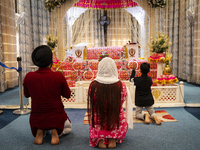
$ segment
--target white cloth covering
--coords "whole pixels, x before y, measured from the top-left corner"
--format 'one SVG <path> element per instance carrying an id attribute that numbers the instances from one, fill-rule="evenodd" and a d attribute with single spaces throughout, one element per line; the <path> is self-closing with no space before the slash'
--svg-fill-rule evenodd
<path id="1" fill-rule="evenodd" d="M 63 135 L 64 134 L 69 134 L 70 133 L 72 129 L 72 125 L 70 121 L 67 119 L 64 124 L 64 127 L 63 131 L 59 136 Z"/>
<path id="2" fill-rule="evenodd" d="M 71 132 L 72 128 L 72 126 L 71 122 L 67 119 L 64 124 L 64 128 L 62 133 L 59 135 L 59 137 L 63 135 L 64 134 L 69 134 Z M 47 134 L 49 134 L 51 130 L 44 130 L 44 136 L 45 138 Z"/>
<path id="3" fill-rule="evenodd" d="M 126 117 L 128 125 L 128 129 L 133 129 L 133 115 L 132 114 L 133 110 L 133 106 L 130 93 L 129 89 L 126 87 L 127 91 L 126 107 Z"/>
<path id="4" fill-rule="evenodd" d="M 99 83 L 106 84 L 111 84 L 115 83 L 119 81 L 118 76 L 117 68 L 115 62 L 112 58 L 108 57 L 106 57 L 102 59 L 99 64 L 98 67 L 97 77 L 94 80 L 98 81 Z"/>

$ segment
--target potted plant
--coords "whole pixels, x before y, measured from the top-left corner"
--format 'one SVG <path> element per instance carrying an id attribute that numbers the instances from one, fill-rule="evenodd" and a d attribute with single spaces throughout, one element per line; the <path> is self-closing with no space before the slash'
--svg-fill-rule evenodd
<path id="1" fill-rule="evenodd" d="M 169 39 L 168 35 L 165 34 L 167 33 L 163 33 L 157 32 L 157 37 L 151 37 L 151 43 L 148 43 L 149 46 L 151 51 L 157 53 L 163 53 L 167 51 L 170 45 L 171 47 L 172 43 L 168 41 L 170 40 Z"/>
<path id="2" fill-rule="evenodd" d="M 57 47 L 58 39 L 57 41 L 57 36 L 55 35 L 48 34 L 50 35 L 45 35 L 47 42 L 47 47 L 48 45 L 51 49 L 53 53 L 54 52 L 54 48 Z"/>

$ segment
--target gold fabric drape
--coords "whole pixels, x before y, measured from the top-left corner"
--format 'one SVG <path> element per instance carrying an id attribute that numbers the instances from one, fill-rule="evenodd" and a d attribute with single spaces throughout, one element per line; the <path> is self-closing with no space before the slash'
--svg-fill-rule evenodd
<path id="1" fill-rule="evenodd" d="M 7 66 L 9 67 L 13 67 L 17 68 L 17 59 L 16 40 L 16 35 L 15 16 L 15 4 L 14 0 L 1 0 L 0 3 L 0 28 L 0 62 L 1 62 Z M 0 92 L 4 92 L 7 88 L 11 88 L 17 86 L 18 84 L 18 80 L 17 71 L 12 69 L 4 69 L 4 68 L 0 66 Z"/>
<path id="2" fill-rule="evenodd" d="M 200 1 L 198 1 L 200 0 L 196 1 L 195 7 L 194 12 L 195 10 L 195 18 L 196 18 L 194 26 L 194 70 L 193 74 L 195 81 L 195 83 L 200 84 L 200 22 L 197 20 L 200 20 Z"/>

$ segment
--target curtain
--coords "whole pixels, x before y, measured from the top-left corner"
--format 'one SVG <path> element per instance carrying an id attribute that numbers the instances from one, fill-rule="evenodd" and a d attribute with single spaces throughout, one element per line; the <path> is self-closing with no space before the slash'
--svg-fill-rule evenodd
<path id="1" fill-rule="evenodd" d="M 169 4 L 169 35 L 170 41 L 172 42 L 172 46 L 170 46 L 169 51 L 173 55 L 172 58 L 171 66 L 172 68 L 172 72 L 175 76 L 179 76 L 180 79 L 180 76 L 178 75 L 179 63 L 182 60 L 180 59 L 179 58 L 179 50 L 180 52 L 179 45 L 179 14 L 179 1 L 171 1 Z M 182 61 L 181 63 L 183 63 Z"/>
<path id="2" fill-rule="evenodd" d="M 150 20 L 147 14 L 142 7 L 138 6 L 131 8 L 127 8 L 123 10 L 125 10 L 132 15 L 131 18 L 131 23 L 130 21 L 126 21 L 126 24 L 131 24 L 129 25 L 133 27 L 129 28 L 131 29 L 131 41 L 137 42 L 141 47 L 139 52 L 139 56 L 143 57 L 147 59 L 149 55 L 149 48 L 147 43 L 150 41 L 150 24 L 149 20 Z M 125 13 L 124 15 L 126 15 Z"/>
<path id="3" fill-rule="evenodd" d="M 195 14 L 195 18 L 194 31 L 194 65 L 193 63 L 194 69 L 194 73 L 195 83 L 200 84 L 200 21 L 199 23 L 200 17 L 200 4 L 199 0 L 197 0 L 196 3 L 195 12 L 194 10 Z"/>
<path id="4" fill-rule="evenodd" d="M 135 42 L 139 44 L 140 46 L 141 42 L 141 26 L 134 16 L 133 15 L 124 9 L 109 9 L 108 12 L 108 16 L 110 17 L 111 21 L 110 25 L 109 25 L 107 30 L 108 38 L 108 46 L 122 46 L 129 42 Z M 134 9 L 134 6 L 133 8 L 130 9 Z M 139 54 L 140 56 L 140 51 Z"/>
<path id="5" fill-rule="evenodd" d="M 129 41 L 132 42 L 134 41 L 131 41 L 131 27 L 133 28 L 131 20 L 131 15 L 129 13 L 122 9 L 109 9 L 108 12 L 108 16 L 110 17 L 111 21 L 110 25 L 108 27 L 108 46 L 122 46 L 129 42 Z M 136 42 L 135 40 L 134 42 Z"/>
<path id="6" fill-rule="evenodd" d="M 197 6 L 197 2 L 199 3 L 199 1 L 193 0 L 183 0 L 185 1 L 177 0 L 169 0 L 167 5 L 166 8 L 156 8 L 155 11 L 155 30 L 168 33 L 171 43 L 172 41 L 172 46 L 170 46 L 169 51 L 173 55 L 172 57 L 172 61 L 170 65 L 172 69 L 172 74 L 176 76 L 180 79 L 182 80 L 186 80 L 188 82 L 200 84 L 200 72 L 199 65 L 200 63 L 198 57 L 199 59 L 198 44 L 198 38 L 200 38 L 198 32 L 198 18 L 199 14 L 198 12 L 199 4 Z M 187 11 L 190 10 L 195 13 L 195 26 L 193 27 L 190 23 L 187 15 Z"/>
<path id="7" fill-rule="evenodd" d="M 169 27 L 170 35 L 170 39 L 172 39 L 172 41 L 173 45 L 169 48 L 173 55 L 172 68 L 172 70 L 174 75 L 181 79 L 187 80 L 189 82 L 195 82 L 195 80 L 193 74 L 193 65 L 191 60 L 193 60 L 194 56 L 192 55 L 194 46 L 192 46 L 192 42 L 191 41 L 194 37 L 194 33 L 193 35 L 191 31 L 191 27 L 186 13 L 187 9 L 195 8 L 194 7 L 194 1 L 190 0 L 182 1 L 177 1 L 171 0 L 169 4 L 170 4 L 171 10 L 169 7 L 170 13 L 170 15 L 172 19 L 170 20 L 171 24 Z"/>
<path id="8" fill-rule="evenodd" d="M 81 43 L 84 43 L 88 46 L 86 47 L 91 47 L 95 46 L 96 47 L 103 46 L 105 45 L 104 38 L 104 27 L 100 25 L 98 21 L 103 14 L 103 10 L 89 9 L 90 10 L 84 9 L 84 10 L 80 8 L 74 8 L 68 11 L 71 11 L 71 13 L 67 12 L 66 18 L 67 28 L 67 41 L 65 50 L 71 46 Z M 73 22 L 72 20 L 73 18 Z"/>
<path id="9" fill-rule="evenodd" d="M 148 43 L 150 43 L 150 19 L 146 14 L 145 12 L 144 24 L 142 26 L 142 33 L 141 31 L 142 39 L 141 43 L 142 47 L 142 50 L 141 48 L 142 52 L 140 53 L 143 53 L 143 56 L 141 55 L 143 57 L 147 60 L 150 55 L 150 51 L 149 48 Z"/>
<path id="10" fill-rule="evenodd" d="M 100 23 L 98 22 L 102 15 L 103 16 L 104 14 L 103 10 L 96 10 L 96 8 L 93 12 L 93 19 L 90 25 L 90 26 L 93 30 L 90 35 L 91 35 L 91 43 L 90 47 L 95 46 L 93 47 L 98 47 L 105 46 L 105 42 L 104 27 L 100 25 Z"/>
<path id="11" fill-rule="evenodd" d="M 32 61 L 31 56 L 32 51 L 38 46 L 44 44 L 46 44 L 46 40 L 45 35 L 48 35 L 50 31 L 50 24 L 49 13 L 48 11 L 44 9 L 44 1 L 42 0 L 32 1 L 34 0 L 17 0 L 17 11 L 20 15 L 23 12 L 25 12 L 25 18 L 23 24 L 19 24 L 19 55 L 21 56 L 22 60 L 22 74 L 23 78 L 30 69 L 27 67 L 33 65 Z"/>
<path id="12" fill-rule="evenodd" d="M 0 62 L 1 62 L 7 66 L 9 67 L 13 67 L 17 68 L 17 60 L 16 41 L 16 36 L 15 17 L 15 5 L 14 0 L 1 0 L 0 3 Z M 4 69 L 4 68 L 0 66 L 0 92 L 4 92 L 7 88 L 11 88 L 17 86 L 18 84 L 18 75 L 16 70 Z"/>

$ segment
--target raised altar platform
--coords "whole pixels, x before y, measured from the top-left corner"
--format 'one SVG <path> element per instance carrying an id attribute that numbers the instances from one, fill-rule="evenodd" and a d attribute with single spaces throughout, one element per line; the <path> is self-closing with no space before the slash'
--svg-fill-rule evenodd
<path id="1" fill-rule="evenodd" d="M 185 106 L 184 99 L 184 89 L 183 82 L 180 82 L 180 85 L 176 84 L 175 84 L 168 86 L 153 86 L 151 87 L 153 96 L 155 101 L 154 107 L 176 107 Z M 65 107 L 66 108 L 86 108 L 87 106 L 87 98 L 88 88 L 91 81 L 77 81 L 75 85 L 75 87 L 71 87 L 72 95 L 70 99 L 67 99 L 63 98 L 62 100 Z M 135 87 L 131 82 L 127 81 L 123 81 L 129 89 L 130 90 L 131 98 L 133 103 L 133 107 L 135 107 L 134 103 L 135 95 Z"/>
<path id="2" fill-rule="evenodd" d="M 87 48 L 86 44 L 82 43 L 80 43 L 72 47 L 71 48 L 72 52 L 72 56 L 78 61 L 91 60 L 98 60 L 101 53 L 102 54 L 104 52 L 110 55 L 108 56 L 111 57 L 113 59 L 120 59 L 121 55 L 120 57 L 121 52 L 127 53 L 126 54 L 126 56 L 125 56 L 127 60 L 131 60 L 136 59 L 136 61 L 139 57 L 139 49 L 137 48 L 141 47 L 137 44 L 127 44 L 123 46 L 113 46 L 101 47 L 97 47 Z"/>
<path id="3" fill-rule="evenodd" d="M 153 86 L 151 87 L 153 96 L 155 101 L 154 107 L 181 107 L 185 106 L 184 99 L 184 87 L 183 82 L 180 82 L 180 85 L 176 84 L 174 84 L 170 86 Z M 70 87 L 71 91 L 71 97 L 72 98 L 68 99 L 62 97 L 62 100 L 65 108 L 87 108 L 87 96 L 89 85 L 91 81 L 78 81 L 75 83 L 75 87 Z M 131 97 L 133 103 L 133 107 L 135 107 L 134 103 L 135 95 L 135 87 L 132 83 L 128 81 L 124 81 L 126 85 L 130 91 Z M 31 100 L 29 97 L 29 103 L 28 108 L 31 108 Z"/>
<path id="4" fill-rule="evenodd" d="M 119 79 L 123 81 L 130 90 L 132 100 L 134 105 L 135 93 L 135 87 L 129 80 L 132 70 L 133 65 L 139 64 L 136 70 L 136 76 L 140 76 L 140 70 L 139 70 L 141 63 L 146 62 L 150 64 L 150 71 L 148 75 L 151 76 L 152 80 L 156 82 L 157 76 L 157 63 L 148 61 L 141 59 L 134 59 L 135 55 L 134 54 L 132 59 L 131 57 L 119 56 L 125 51 L 122 47 L 109 47 L 99 48 L 95 52 L 95 48 L 90 49 L 86 49 L 82 46 L 82 51 L 77 46 L 74 50 L 74 54 L 79 54 L 76 56 L 82 58 L 80 59 L 70 56 L 66 57 L 61 63 L 54 55 L 53 58 L 53 64 L 52 71 L 61 71 L 65 77 L 71 90 L 71 98 L 67 99 L 62 97 L 63 105 L 64 103 L 65 108 L 87 108 L 87 96 L 88 88 L 90 83 L 96 76 L 98 68 L 99 60 L 98 62 L 99 55 L 103 52 L 105 52 L 112 56 L 116 63 L 118 70 L 119 75 Z M 152 92 L 155 102 L 154 107 L 172 107 L 185 106 L 184 99 L 184 87 L 183 82 L 180 82 L 180 85 L 176 84 L 172 83 L 172 84 L 161 85 L 153 84 L 152 88 Z M 130 53 L 134 51 L 132 47 L 127 47 L 126 51 Z M 28 107 L 31 107 L 30 98 Z M 36 68 L 31 67 L 33 72 Z M 88 50 L 87 53 L 82 52 Z M 87 56 L 85 61 L 83 58 Z M 80 56 L 83 54 L 84 53 L 84 56 Z"/>
<path id="5" fill-rule="evenodd" d="M 181 80 L 180 85 L 176 84 L 172 84 L 163 86 L 153 86 L 151 87 L 153 96 L 155 101 L 154 107 L 181 107 L 185 106 L 184 99 L 184 86 L 182 81 Z M 71 98 L 69 99 L 62 97 L 62 100 L 65 108 L 87 108 L 87 95 L 89 86 L 91 82 L 92 81 L 75 81 L 75 85 L 72 87 L 70 87 L 71 91 Z M 127 80 L 123 80 L 130 91 L 131 97 L 133 103 L 133 107 L 135 107 L 134 103 L 135 95 L 135 87 L 132 83 Z M 29 98 L 29 103 L 28 108 L 31 108 L 31 98 Z M 36 68 L 34 67 L 29 67 L 34 69 Z"/>

